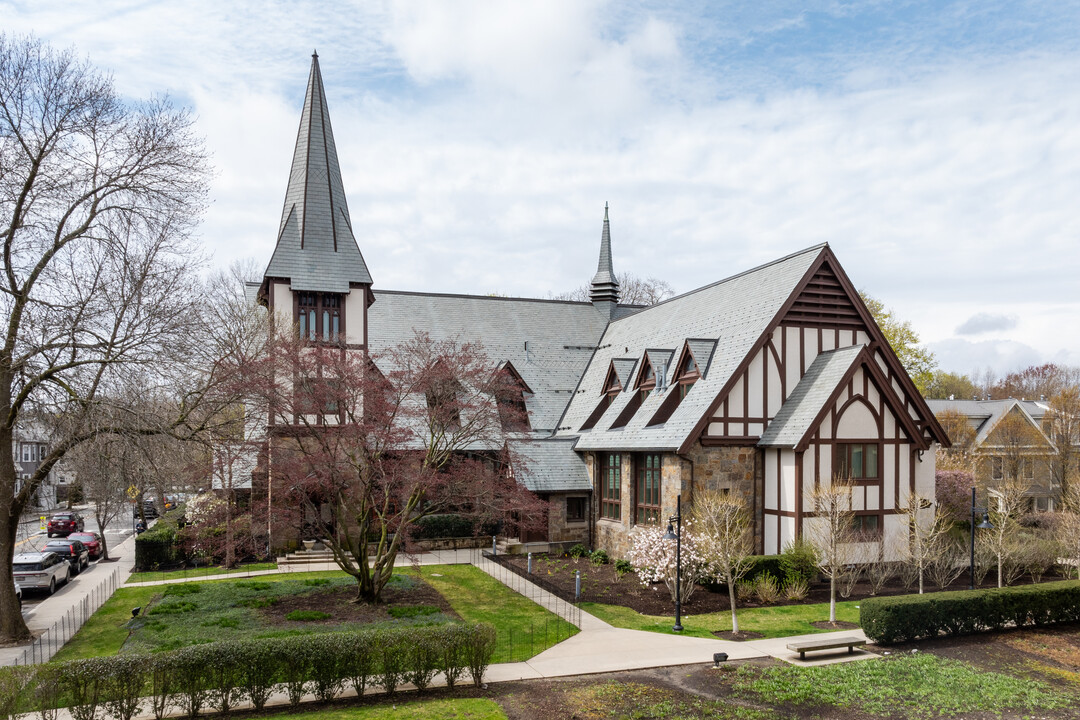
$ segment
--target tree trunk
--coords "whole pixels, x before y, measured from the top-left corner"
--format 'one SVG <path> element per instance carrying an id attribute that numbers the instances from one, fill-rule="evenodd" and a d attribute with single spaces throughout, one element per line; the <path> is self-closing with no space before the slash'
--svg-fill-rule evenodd
<path id="1" fill-rule="evenodd" d="M 100 539 L 101 551 L 100 560 L 109 560 L 108 552 L 108 548 L 106 540 L 106 529 L 109 519 L 107 514 L 108 510 L 106 505 L 106 513 L 104 516 L 99 512 L 95 511 L 95 518 L 97 522 Z M 96 510 L 100 509 L 100 505 L 95 505 Z"/>
<path id="2" fill-rule="evenodd" d="M 836 623 L 836 581 L 838 573 L 838 568 L 834 567 L 830 579 L 830 623 Z"/>
<path id="3" fill-rule="evenodd" d="M 15 492 L 16 476 L 12 428 L 0 426 L 0 492 L 11 498 L 9 514 L 0 513 L 0 578 L 12 579 L 12 563 L 20 518 L 23 507 Z M 22 616 L 13 583 L 5 580 L 0 585 L 0 644 L 9 643 L 22 643 L 31 640 L 31 635 Z M 0 382 L 0 393 L 9 396 L 8 389 L 11 385 Z M 10 403 L 4 402 L 5 408 L 10 408 Z"/>
<path id="4" fill-rule="evenodd" d="M 1003 554 L 999 552 L 997 558 L 997 584 L 998 588 L 1003 588 Z"/>
<path id="5" fill-rule="evenodd" d="M 736 611 L 736 603 L 735 582 L 729 578 L 732 576 L 729 574 L 728 590 L 729 592 L 729 600 L 731 609 L 733 634 L 739 634 L 739 629 Z"/>

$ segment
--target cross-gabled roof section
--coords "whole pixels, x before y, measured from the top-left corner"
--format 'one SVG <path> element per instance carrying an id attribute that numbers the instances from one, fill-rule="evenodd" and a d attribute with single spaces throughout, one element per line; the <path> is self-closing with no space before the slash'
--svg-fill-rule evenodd
<path id="1" fill-rule="evenodd" d="M 371 285 L 372 279 L 353 234 L 336 148 L 317 55 L 313 57 L 275 249 L 264 275 L 264 285 L 259 294 L 265 295 L 267 278 L 289 279 L 293 291 L 347 293 L 357 285 Z"/>
<path id="2" fill-rule="evenodd" d="M 608 377 L 605 381 L 604 392 L 608 392 L 612 387 L 609 381 L 616 380 L 620 390 L 628 388 L 635 368 L 638 362 L 636 358 L 616 358 L 611 361 L 611 365 Z"/>
<path id="3" fill-rule="evenodd" d="M 643 309 L 634 314 L 610 323 L 579 386 L 584 392 L 574 396 L 560 424 L 568 428 L 559 432 L 574 435 L 593 410 L 611 360 L 616 357 L 643 356 L 648 348 L 681 348 L 688 338 L 718 339 L 704 376 L 662 425 L 647 426 L 666 397 L 666 393 L 652 393 L 622 429 L 605 429 L 603 420 L 591 432 L 580 435 L 577 450 L 676 450 L 691 433 L 709 405 L 785 303 L 826 246 L 816 246 L 732 277 Z M 604 417 L 617 417 L 637 393 L 622 392 Z"/>

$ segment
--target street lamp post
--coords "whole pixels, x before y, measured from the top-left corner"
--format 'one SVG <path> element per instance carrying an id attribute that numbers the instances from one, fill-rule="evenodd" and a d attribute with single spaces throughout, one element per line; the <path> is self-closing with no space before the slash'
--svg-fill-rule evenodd
<path id="1" fill-rule="evenodd" d="M 681 493 L 677 498 L 677 512 L 675 516 L 669 518 L 668 526 L 666 532 L 663 537 L 666 540 L 676 540 L 676 590 L 675 613 L 675 624 L 672 629 L 677 632 L 681 632 L 684 628 L 681 624 Z M 673 531 L 672 524 L 673 520 L 676 524 L 677 530 Z"/>
<path id="2" fill-rule="evenodd" d="M 976 529 L 993 529 L 993 525 L 989 520 L 988 512 L 986 508 L 980 508 L 976 507 L 976 488 L 972 486 L 972 496 L 970 525 L 970 555 L 969 578 L 969 589 L 974 589 L 975 557 L 975 533 Z M 983 520 L 977 525 L 975 524 L 976 512 L 983 512 Z"/>

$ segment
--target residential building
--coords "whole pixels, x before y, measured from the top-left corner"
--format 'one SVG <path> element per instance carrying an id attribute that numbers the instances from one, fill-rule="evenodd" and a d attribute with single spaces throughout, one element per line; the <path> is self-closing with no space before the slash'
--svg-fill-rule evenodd
<path id="1" fill-rule="evenodd" d="M 977 483 L 993 492 L 1005 483 L 1016 483 L 1022 486 L 1031 511 L 1052 511 L 1060 502 L 1060 488 L 1054 477 L 1051 466 L 1058 450 L 1043 430 L 1043 421 L 1049 407 L 1045 400 L 1033 401 L 1010 398 L 995 400 L 987 398 L 964 400 L 927 400 L 928 405 L 938 417 L 947 412 L 958 413 L 966 419 L 970 433 L 971 470 Z"/>
<path id="2" fill-rule="evenodd" d="M 550 503 L 547 530 L 525 540 L 589 544 L 623 558 L 638 527 L 666 522 L 681 495 L 687 507 L 704 489 L 739 493 L 751 508 L 757 552 L 776 553 L 815 523 L 811 490 L 841 474 L 854 481 L 852 499 L 864 541 L 881 543 L 905 531 L 900 515 L 911 493 L 933 496 L 936 447 L 949 440 L 892 351 L 830 247 L 819 244 L 649 307 L 620 304 L 610 220 L 606 208 L 588 302 L 578 302 L 388 290 L 378 288 L 361 253 L 348 209 L 318 61 L 314 56 L 276 245 L 261 283 L 249 289 L 262 305 L 293 322 L 302 336 L 314 341 L 339 339 L 349 351 L 378 353 L 410 339 L 418 329 L 436 340 L 455 337 L 482 344 L 494 367 L 509 368 L 521 381 L 532 441 L 517 442 L 528 462 L 517 477 Z"/>

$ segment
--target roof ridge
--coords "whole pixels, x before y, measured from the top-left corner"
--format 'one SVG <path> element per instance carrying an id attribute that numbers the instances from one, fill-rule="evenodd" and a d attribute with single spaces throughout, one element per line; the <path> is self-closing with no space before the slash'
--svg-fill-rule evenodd
<path id="1" fill-rule="evenodd" d="M 690 296 L 765 269 L 771 266 L 777 265 L 800 256 L 814 252 L 818 252 L 829 247 L 827 241 L 801 250 L 730 276 L 672 297 L 642 308 L 640 312 L 633 315 L 611 320 L 612 324 L 637 316 L 652 309 Z"/>

